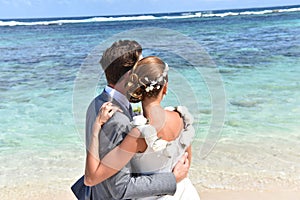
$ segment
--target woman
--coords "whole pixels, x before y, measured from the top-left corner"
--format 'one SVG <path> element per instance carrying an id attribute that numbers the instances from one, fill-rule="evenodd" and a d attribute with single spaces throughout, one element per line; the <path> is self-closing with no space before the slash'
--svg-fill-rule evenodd
<path id="1" fill-rule="evenodd" d="M 98 134 L 103 124 L 118 110 L 109 102 L 103 105 L 95 122 L 93 132 L 94 138 L 90 146 L 86 161 L 85 183 L 88 185 L 94 185 L 99 183 L 108 178 L 120 170 L 130 159 L 136 173 L 153 173 L 171 171 L 175 164 L 186 151 L 188 155 L 189 162 L 191 162 L 191 143 L 194 136 L 194 130 L 192 126 L 193 119 L 185 107 L 181 106 L 165 109 L 160 104 L 164 96 L 167 92 L 168 84 L 168 65 L 156 56 L 149 56 L 138 61 L 131 73 L 127 87 L 131 102 L 141 102 L 144 116 L 147 120 L 140 118 L 142 120 L 134 120 L 133 123 L 136 127 L 127 135 L 121 144 L 109 153 L 100 161 L 98 154 Z M 162 199 L 199 199 L 198 193 L 188 178 L 186 178 L 177 184 L 177 189 L 174 196 L 166 196 L 160 198 Z M 157 197 L 150 197 L 142 199 L 157 199 Z M 148 124 L 141 123 L 144 120 Z"/>

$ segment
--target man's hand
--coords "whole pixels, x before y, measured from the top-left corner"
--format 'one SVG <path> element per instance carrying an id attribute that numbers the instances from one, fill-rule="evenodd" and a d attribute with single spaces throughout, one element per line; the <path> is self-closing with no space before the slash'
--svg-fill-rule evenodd
<path id="1" fill-rule="evenodd" d="M 188 153 L 186 151 L 185 153 L 177 163 L 173 169 L 173 174 L 175 175 L 176 181 L 177 183 L 181 181 L 182 180 L 187 177 L 189 168 L 190 166 L 189 161 L 187 157 L 188 157 Z"/>

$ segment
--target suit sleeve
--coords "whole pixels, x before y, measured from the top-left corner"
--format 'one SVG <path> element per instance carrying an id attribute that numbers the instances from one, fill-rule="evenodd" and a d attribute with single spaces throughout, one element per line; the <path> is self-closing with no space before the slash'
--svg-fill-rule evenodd
<path id="1" fill-rule="evenodd" d="M 148 175 L 142 175 L 134 177 L 129 173 L 129 170 L 124 167 L 124 169 L 114 176 L 110 182 L 109 187 L 111 191 L 112 196 L 116 199 L 132 199 L 152 196 L 171 195 L 175 194 L 176 188 L 176 183 L 175 176 L 171 173 L 163 173 Z"/>
<path id="2" fill-rule="evenodd" d="M 104 181 L 103 184 L 106 184 L 106 188 L 114 199 L 131 199 L 152 196 L 169 195 L 173 195 L 176 190 L 176 181 L 175 177 L 172 172 L 147 175 L 133 176 L 132 170 L 130 162 L 116 174 L 110 178 Z M 115 147 L 121 143 L 123 139 L 129 131 L 131 127 L 129 125 L 130 121 L 126 115 L 119 113 L 115 113 L 113 117 L 104 125 L 101 131 L 99 139 L 99 154 L 101 159 L 110 151 Z M 92 126 L 97 114 L 90 114 L 91 115 L 87 116 L 86 126 L 87 136 Z"/>

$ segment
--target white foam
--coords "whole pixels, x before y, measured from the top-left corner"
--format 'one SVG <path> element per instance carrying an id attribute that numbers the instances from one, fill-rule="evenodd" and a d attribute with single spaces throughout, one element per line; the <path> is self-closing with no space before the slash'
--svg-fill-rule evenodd
<path id="1" fill-rule="evenodd" d="M 299 8 L 279 9 L 269 9 L 258 11 L 251 11 L 235 12 L 213 13 L 213 11 L 199 12 L 189 12 L 179 13 L 176 15 L 167 15 L 157 16 L 151 15 L 129 16 L 123 16 L 101 17 L 95 17 L 84 19 L 70 19 L 47 21 L 38 21 L 28 22 L 12 20 L 12 21 L 0 21 L 0 26 L 24 26 L 47 25 L 59 25 L 73 23 L 85 23 L 98 22 L 121 21 L 144 20 L 170 19 L 184 19 L 188 18 L 211 17 L 224 17 L 242 15 L 261 15 L 280 12 L 280 13 L 285 12 L 300 12 L 300 6 Z"/>

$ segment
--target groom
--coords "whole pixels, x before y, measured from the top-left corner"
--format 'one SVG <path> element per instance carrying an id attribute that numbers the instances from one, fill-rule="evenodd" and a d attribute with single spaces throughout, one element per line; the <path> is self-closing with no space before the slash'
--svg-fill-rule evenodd
<path id="1" fill-rule="evenodd" d="M 135 41 L 125 40 L 121 40 L 112 44 L 103 54 L 100 62 L 105 73 L 108 85 L 105 88 L 103 92 L 92 101 L 87 111 L 86 120 L 86 136 L 87 146 L 88 148 L 93 125 L 99 110 L 103 103 L 110 101 L 114 104 L 120 107 L 123 112 L 112 118 L 102 127 L 99 142 L 99 157 L 101 159 L 114 148 L 119 145 L 130 130 L 130 122 L 133 114 L 130 103 L 126 97 L 126 90 L 125 86 L 128 80 L 128 72 L 132 69 L 134 65 L 142 56 L 142 47 Z M 172 195 L 176 192 L 176 182 L 178 182 L 187 176 L 189 164 L 182 162 L 178 162 L 173 171 L 173 173 L 169 172 L 156 174 L 147 175 L 133 176 L 133 170 L 130 162 L 115 175 L 99 184 L 91 187 L 86 186 L 89 190 L 85 189 L 85 193 L 87 192 L 88 199 L 102 200 L 113 199 L 133 199 L 151 196 Z M 181 159 L 187 159 L 186 157 Z"/>

